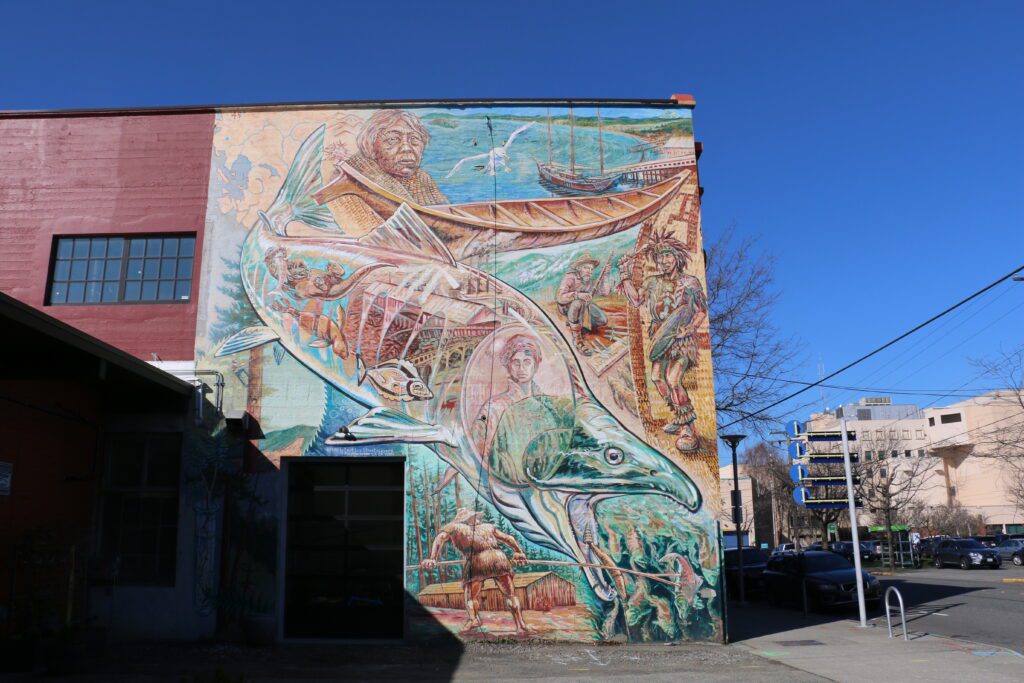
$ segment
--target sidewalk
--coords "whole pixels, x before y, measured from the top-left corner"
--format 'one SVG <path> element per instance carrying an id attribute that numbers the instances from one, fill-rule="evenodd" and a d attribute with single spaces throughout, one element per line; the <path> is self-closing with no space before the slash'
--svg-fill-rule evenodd
<path id="1" fill-rule="evenodd" d="M 734 647 L 743 647 L 760 656 L 835 681 L 862 681 L 873 678 L 889 680 L 967 681 L 985 679 L 1021 680 L 1024 676 L 1024 656 L 1005 648 L 910 631 L 908 641 L 903 641 L 901 629 L 894 625 L 894 638 L 889 640 L 883 617 L 879 626 L 860 627 L 856 617 L 839 619 L 818 615 L 803 617 L 800 612 L 793 611 L 780 621 L 780 610 L 757 606 L 738 607 L 730 605 L 730 620 L 734 620 Z"/>

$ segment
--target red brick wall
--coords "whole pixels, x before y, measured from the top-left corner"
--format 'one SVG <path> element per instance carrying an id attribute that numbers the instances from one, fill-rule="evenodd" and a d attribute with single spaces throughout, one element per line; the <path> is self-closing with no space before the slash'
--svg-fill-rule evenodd
<path id="1" fill-rule="evenodd" d="M 203 230 L 205 218 L 214 117 L 212 113 L 22 118 L 0 119 L 0 290 L 147 361 L 154 352 L 164 360 L 193 359 Z M 128 234 L 149 232 L 194 232 L 197 236 L 192 301 L 186 304 L 44 306 L 54 236 L 92 234 Z"/>

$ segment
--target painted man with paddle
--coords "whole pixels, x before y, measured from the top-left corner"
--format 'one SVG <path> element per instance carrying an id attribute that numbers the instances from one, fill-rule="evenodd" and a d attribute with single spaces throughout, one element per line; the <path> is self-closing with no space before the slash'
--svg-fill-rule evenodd
<path id="1" fill-rule="evenodd" d="M 583 356 L 591 356 L 592 352 L 584 340 L 584 333 L 594 333 L 608 324 L 608 317 L 604 310 L 593 301 L 594 296 L 607 294 L 609 289 L 604 280 L 610 261 L 605 266 L 595 281 L 593 275 L 599 261 L 588 253 L 583 253 L 573 263 L 562 279 L 556 295 L 556 301 L 560 311 L 566 318 L 576 348 Z"/>

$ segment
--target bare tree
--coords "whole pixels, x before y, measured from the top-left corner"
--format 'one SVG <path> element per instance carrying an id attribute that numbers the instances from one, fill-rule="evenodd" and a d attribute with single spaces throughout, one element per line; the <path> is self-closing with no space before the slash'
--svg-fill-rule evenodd
<path id="1" fill-rule="evenodd" d="M 904 517 L 900 521 L 911 524 L 927 535 L 965 536 L 984 532 L 986 521 L 985 515 L 978 513 L 972 513 L 958 503 L 946 505 L 927 506 L 922 504 L 910 506 L 904 513 Z"/>
<path id="2" fill-rule="evenodd" d="M 764 437 L 781 419 L 780 415 L 767 412 L 754 416 L 750 413 L 781 398 L 790 386 L 777 378 L 791 376 L 801 347 L 794 339 L 782 335 L 774 323 L 774 309 L 778 296 L 774 286 L 775 257 L 755 251 L 755 237 L 737 238 L 734 227 L 729 227 L 716 239 L 710 242 L 706 255 L 711 349 L 714 363 L 716 406 L 720 425 L 743 419 L 747 428 Z"/>
<path id="3" fill-rule="evenodd" d="M 893 548 L 892 526 L 902 521 L 914 511 L 922 495 L 930 489 L 940 484 L 941 478 L 937 476 L 935 459 L 905 448 L 905 444 L 899 438 L 891 437 L 881 441 L 875 440 L 872 445 L 878 450 L 862 452 L 855 471 L 860 480 L 856 487 L 856 494 L 862 501 L 865 509 L 872 520 L 884 526 L 888 545 Z"/>
<path id="4" fill-rule="evenodd" d="M 818 524 L 807 509 L 796 504 L 793 498 L 794 483 L 789 477 L 789 464 L 786 458 L 768 443 L 760 443 L 741 454 L 745 471 L 751 477 L 753 484 L 761 493 L 753 508 L 753 515 L 756 520 L 761 515 L 771 515 L 777 541 L 784 538 L 799 543 L 802 531 Z"/>

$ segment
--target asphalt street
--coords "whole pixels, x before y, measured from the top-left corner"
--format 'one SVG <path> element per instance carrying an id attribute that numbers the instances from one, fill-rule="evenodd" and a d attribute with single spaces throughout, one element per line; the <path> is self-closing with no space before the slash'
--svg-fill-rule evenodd
<path id="1" fill-rule="evenodd" d="M 1007 563 L 999 569 L 974 569 L 966 571 L 958 568 L 937 569 L 930 567 L 898 573 L 894 576 L 879 576 L 884 586 L 896 586 L 901 593 L 905 602 L 908 627 L 911 631 L 924 632 L 1002 646 L 1024 654 L 1024 583 L 1010 583 L 1002 580 L 1012 578 L 1024 580 L 1024 569 Z M 870 614 L 875 624 L 885 627 L 884 609 Z M 897 603 L 894 596 L 891 604 Z"/>

